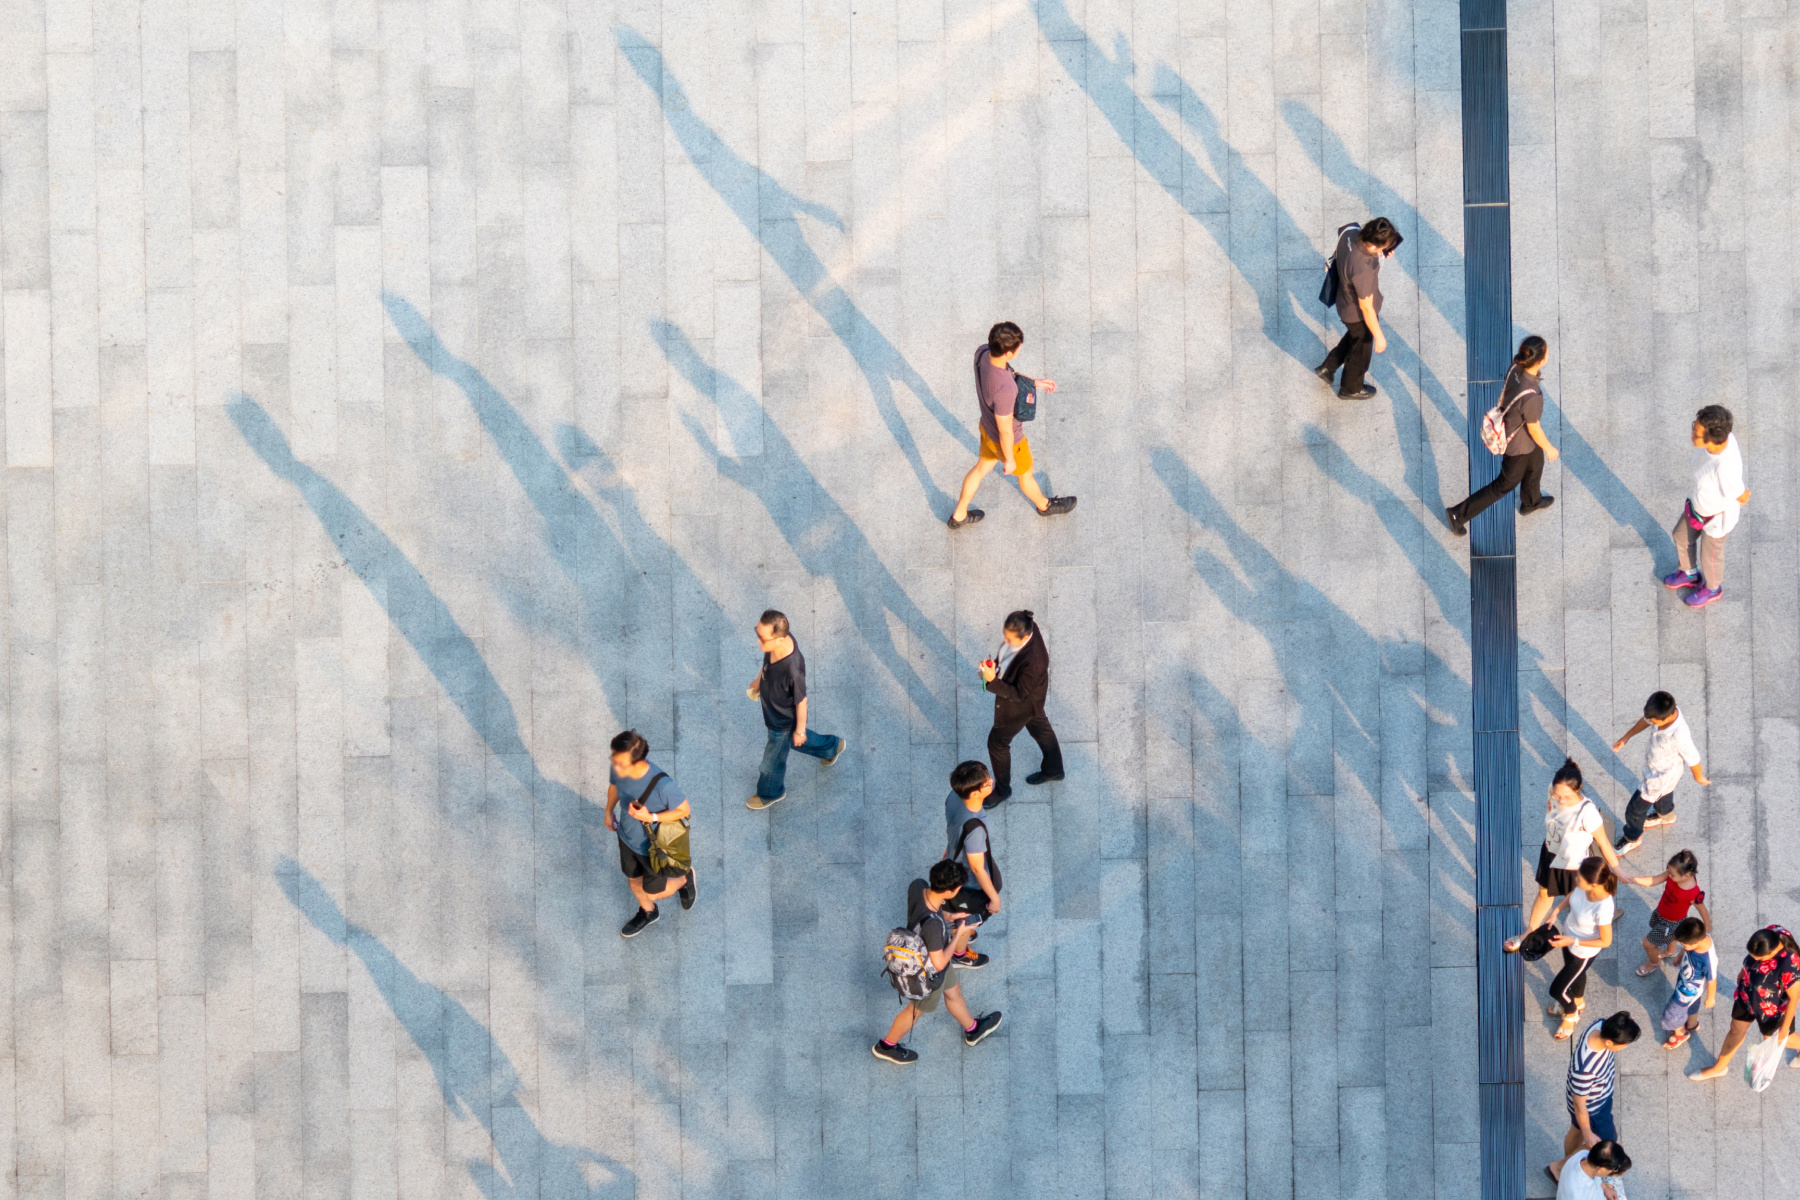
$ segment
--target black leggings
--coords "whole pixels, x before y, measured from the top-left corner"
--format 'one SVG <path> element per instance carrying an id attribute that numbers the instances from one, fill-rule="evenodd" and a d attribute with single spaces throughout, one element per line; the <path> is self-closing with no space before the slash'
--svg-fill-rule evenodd
<path id="1" fill-rule="evenodd" d="M 1572 1014 L 1576 1007 L 1575 1001 L 1584 998 L 1586 980 L 1594 958 L 1584 958 L 1575 956 L 1568 947 L 1562 948 L 1563 966 L 1551 982 L 1549 992 L 1551 999 L 1558 1004 L 1566 1014 Z"/>

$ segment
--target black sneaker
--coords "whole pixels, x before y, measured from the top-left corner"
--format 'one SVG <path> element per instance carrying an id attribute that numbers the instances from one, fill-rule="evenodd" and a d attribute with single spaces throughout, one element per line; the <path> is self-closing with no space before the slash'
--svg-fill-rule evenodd
<path id="1" fill-rule="evenodd" d="M 1525 515 L 1548 508 L 1554 505 L 1556 498 L 1552 495 L 1541 495 L 1540 499 L 1536 505 L 1530 506 L 1521 506 L 1519 510 L 1520 515 Z"/>
<path id="2" fill-rule="evenodd" d="M 1317 377 L 1328 384 L 1332 383 L 1337 373 L 1337 368 L 1328 364 L 1322 364 L 1315 368 L 1313 372 Z"/>
<path id="3" fill-rule="evenodd" d="M 966 1045 L 971 1047 L 977 1045 L 995 1030 L 999 1028 L 1002 1022 L 1002 1015 L 998 1010 L 984 1015 L 978 1018 L 974 1030 L 965 1032 L 963 1038 Z"/>
<path id="4" fill-rule="evenodd" d="M 978 953 L 968 953 L 951 957 L 951 964 L 954 968 L 971 970 L 983 968 L 991 961 L 989 955 Z"/>
<path id="5" fill-rule="evenodd" d="M 636 936 L 659 919 L 659 911 L 655 906 L 649 911 L 639 909 L 621 929 L 621 936 L 628 939 Z"/>
<path id="6" fill-rule="evenodd" d="M 873 1055 L 879 1059 L 898 1065 L 909 1065 L 917 1061 L 918 1054 L 898 1042 L 891 1045 L 879 1039 L 871 1048 Z"/>
<path id="7" fill-rule="evenodd" d="M 959 521 L 952 516 L 945 521 L 949 528 L 956 529 L 981 521 L 985 515 L 984 511 L 976 508 L 970 508 L 965 518 Z"/>
<path id="8" fill-rule="evenodd" d="M 697 899 L 697 878 L 691 867 L 687 874 L 685 883 L 678 890 L 677 894 L 683 910 L 691 910 Z"/>
<path id="9" fill-rule="evenodd" d="M 1038 511 L 1040 516 L 1051 516 L 1064 514 L 1074 509 L 1077 503 L 1077 498 L 1073 496 L 1054 496 L 1049 498 L 1046 507 Z"/>
<path id="10" fill-rule="evenodd" d="M 840 736 L 837 740 L 838 744 L 836 749 L 830 757 L 821 760 L 823 765 L 827 766 L 834 765 L 843 752 L 847 745 L 847 740 Z"/>
<path id="11" fill-rule="evenodd" d="M 1064 780 L 1065 776 L 1061 773 L 1050 774 L 1040 771 L 1029 774 L 1024 781 L 1029 785 L 1036 786 L 1051 782 Z"/>
<path id="12" fill-rule="evenodd" d="M 1456 508 L 1446 508 L 1445 512 L 1451 532 L 1459 538 L 1467 535 L 1467 523 L 1456 515 Z"/>
<path id="13" fill-rule="evenodd" d="M 1012 796 L 1012 790 L 1010 786 L 1002 788 L 997 787 L 983 802 L 984 808 L 992 808 L 1004 802 Z"/>
<path id="14" fill-rule="evenodd" d="M 1370 384 L 1365 384 L 1361 390 L 1352 393 L 1340 391 L 1336 394 L 1341 398 L 1348 400 L 1367 400 L 1378 394 L 1376 388 Z"/>

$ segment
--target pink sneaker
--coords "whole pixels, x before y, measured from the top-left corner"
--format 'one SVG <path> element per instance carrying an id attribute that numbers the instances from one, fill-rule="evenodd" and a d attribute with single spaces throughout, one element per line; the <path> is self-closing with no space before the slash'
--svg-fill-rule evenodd
<path id="1" fill-rule="evenodd" d="M 1665 587 L 1671 589 L 1676 589 L 1699 586 L 1702 581 L 1698 573 L 1679 570 L 1663 577 L 1662 582 Z"/>
<path id="2" fill-rule="evenodd" d="M 1691 608 L 1701 608 L 1719 599 L 1722 594 L 1722 588 L 1716 589 L 1701 587 L 1697 587 L 1684 598 L 1685 604 Z"/>

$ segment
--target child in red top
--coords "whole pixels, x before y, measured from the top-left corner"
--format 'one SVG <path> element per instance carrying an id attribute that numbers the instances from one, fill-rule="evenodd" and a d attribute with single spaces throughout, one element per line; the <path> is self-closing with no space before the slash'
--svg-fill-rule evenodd
<path id="1" fill-rule="evenodd" d="M 1662 896 L 1651 915 L 1649 933 L 1642 941 L 1647 960 L 1635 970 L 1641 978 L 1658 971 L 1665 960 L 1677 960 L 1682 953 L 1673 933 L 1692 908 L 1697 908 L 1710 936 L 1710 913 L 1704 902 L 1705 894 L 1697 882 L 1698 860 L 1691 850 L 1682 849 L 1669 859 L 1665 871 L 1654 876 L 1630 876 L 1630 882 L 1639 886 L 1665 885 Z"/>

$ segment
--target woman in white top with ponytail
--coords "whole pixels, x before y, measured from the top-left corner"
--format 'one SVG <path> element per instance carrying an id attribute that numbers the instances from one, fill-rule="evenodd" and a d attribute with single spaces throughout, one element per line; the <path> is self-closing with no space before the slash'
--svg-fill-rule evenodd
<path id="1" fill-rule="evenodd" d="M 1578 869 L 1590 855 L 1599 854 L 1616 875 L 1621 868 L 1610 840 L 1603 836 L 1604 821 L 1596 805 L 1582 793 L 1582 771 L 1571 757 L 1554 774 L 1547 798 L 1545 820 L 1546 833 L 1535 876 L 1539 889 L 1525 924 L 1525 934 L 1545 923 L 1555 901 L 1578 890 Z M 1503 949 L 1516 953 L 1524 935 L 1507 940 Z"/>

